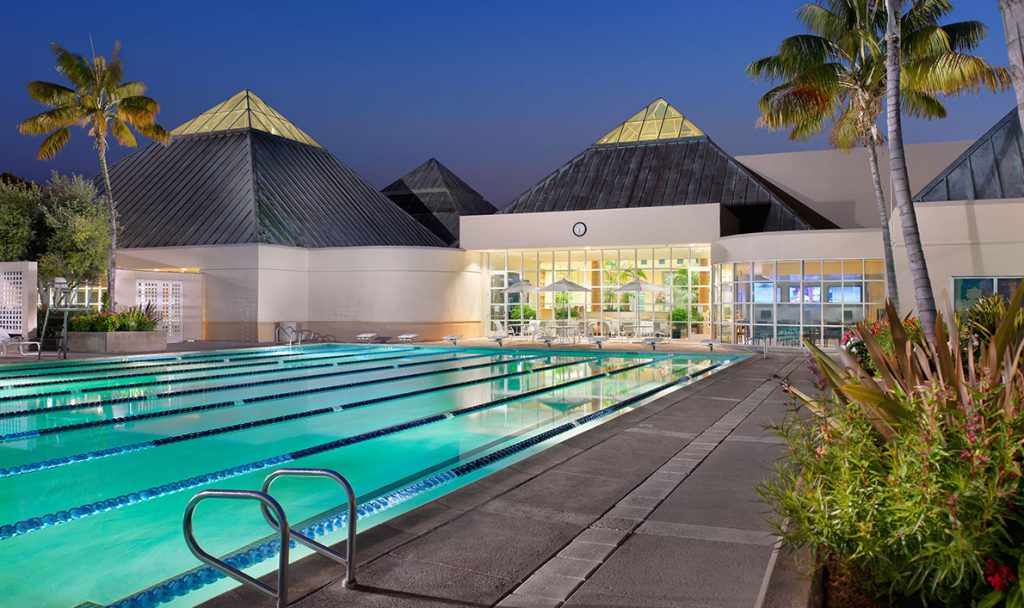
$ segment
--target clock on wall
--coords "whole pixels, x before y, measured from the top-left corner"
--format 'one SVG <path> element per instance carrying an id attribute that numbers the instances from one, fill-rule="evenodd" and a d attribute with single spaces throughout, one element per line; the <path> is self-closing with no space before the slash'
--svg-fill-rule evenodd
<path id="1" fill-rule="evenodd" d="M 581 237 L 585 235 L 587 231 L 587 227 L 585 223 L 581 222 L 577 222 L 573 225 L 572 230 L 573 234 L 578 237 Z"/>

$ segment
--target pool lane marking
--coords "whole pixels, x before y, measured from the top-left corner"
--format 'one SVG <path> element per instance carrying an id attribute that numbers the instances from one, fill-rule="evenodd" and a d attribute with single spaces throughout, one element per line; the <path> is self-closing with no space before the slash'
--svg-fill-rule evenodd
<path id="1" fill-rule="evenodd" d="M 479 404 L 423 417 L 279 455 L 153 487 L 20 521 L 13 524 L 0 525 L 0 542 L 9 538 L 22 535 L 48 527 L 197 487 L 299 459 L 449 419 L 446 414 L 451 413 L 455 416 L 462 416 L 571 386 L 627 372 L 671 359 L 671 357 L 657 357 L 646 361 L 557 384 L 528 391 Z M 659 392 L 673 383 L 657 386 Z M 600 358 L 594 357 L 577 363 L 584 363 Z M 346 409 L 357 406 L 350 403 Z"/>
<path id="2" fill-rule="evenodd" d="M 74 431 L 103 426 L 116 425 L 151 419 L 192 413 L 234 406 L 241 406 L 275 399 L 322 392 L 329 392 L 367 385 L 397 381 L 424 376 L 465 370 L 545 357 L 547 354 L 511 359 L 496 359 L 492 362 L 476 365 L 442 369 L 401 376 L 391 376 L 291 391 L 177 408 L 170 408 L 156 411 L 31 430 L 0 435 L 0 443 L 49 435 L 67 431 Z M 463 357 L 398 364 L 340 372 L 330 375 L 351 375 L 374 371 L 398 369 L 405 367 L 463 361 L 469 359 L 495 356 L 487 354 L 482 354 Z M 237 387 L 248 388 L 247 384 L 242 384 Z M 260 381 L 250 384 L 257 385 L 266 381 Z M 290 379 L 278 379 L 280 383 Z M 140 402 L 148 401 L 143 398 Z"/>
<path id="3" fill-rule="evenodd" d="M 45 460 L 0 469 L 0 479 L 59 467 L 121 454 L 135 452 L 160 446 L 273 424 L 319 415 L 329 414 L 392 400 L 402 399 L 419 395 L 477 384 L 514 376 L 571 366 L 588 362 L 595 359 L 584 359 L 479 379 L 436 387 L 432 387 L 395 395 L 378 397 L 321 408 L 221 427 L 171 436 Z M 421 374 L 393 378 L 392 380 L 400 380 L 434 373 L 455 372 L 520 362 L 528 360 L 547 357 L 549 355 L 537 355 L 521 358 L 462 367 Z M 363 383 L 352 383 L 355 387 Z M 382 381 L 368 383 L 381 383 Z"/>
<path id="4" fill-rule="evenodd" d="M 319 352 L 311 351 L 307 352 L 306 351 L 274 351 L 263 353 L 249 353 L 238 356 L 215 356 L 205 357 L 204 360 L 168 361 L 151 363 L 145 360 L 138 364 L 131 361 L 112 361 L 100 364 L 99 363 L 87 368 L 14 375 L 0 375 L 0 380 L 28 380 L 78 374 L 87 375 L 84 379 L 95 379 L 100 380 L 108 378 L 104 374 L 114 371 L 118 371 L 118 366 L 124 366 L 125 371 L 143 370 L 162 367 L 173 368 L 182 368 L 200 365 L 210 365 L 219 363 L 252 361 L 259 359 L 280 359 L 288 357 L 306 357 L 312 355 L 323 355 L 324 351 Z M 330 349 L 330 353 L 357 353 L 361 351 L 365 353 L 365 349 L 346 348 L 344 349 Z M 17 384 L 17 386 L 32 386 L 42 383 Z M 397 349 L 408 350 L 416 347 L 398 347 Z M 390 352 L 382 349 L 378 352 Z M 105 367 L 95 367 L 101 364 Z"/>
<path id="5" fill-rule="evenodd" d="M 56 379 L 16 384 L 5 387 L 7 389 L 14 389 L 87 382 L 100 382 L 125 378 L 152 376 L 168 376 L 182 374 L 194 374 L 210 371 L 248 367 L 280 365 L 293 362 L 313 361 L 336 358 L 344 356 L 358 356 L 365 353 L 344 350 L 342 354 L 326 354 L 316 353 L 312 354 L 290 355 L 278 357 L 259 357 L 261 361 L 251 361 L 255 357 L 236 363 L 213 365 L 214 362 L 203 362 L 210 367 L 195 369 L 188 369 L 161 371 L 147 371 L 126 373 L 113 375 Z M 396 352 L 411 352 L 418 349 L 413 347 L 403 350 L 387 351 L 372 354 L 384 354 Z"/>
<path id="6" fill-rule="evenodd" d="M 446 354 L 434 352 L 415 353 L 338 362 L 329 362 L 278 369 L 238 372 L 207 376 L 203 378 L 190 379 L 189 382 L 213 380 L 251 375 L 276 374 L 304 370 L 337 367 L 405 359 L 416 359 L 424 357 L 442 357 L 431 361 L 402 364 L 394 364 L 334 372 L 277 378 L 223 385 L 172 390 L 140 396 L 127 396 L 104 398 L 91 401 L 80 401 L 56 406 L 32 408 L 0 412 L 0 419 L 23 416 L 29 416 L 78 409 L 85 409 L 134 402 L 143 403 L 158 399 L 177 397 L 241 388 L 351 374 L 449 361 L 458 361 L 494 355 L 484 353 L 459 357 L 458 353 Z M 136 388 L 148 385 L 163 385 L 186 384 L 186 382 L 154 381 L 132 385 Z M 73 394 L 77 391 L 66 391 Z M 98 391 L 110 389 L 94 389 Z"/>
<path id="7" fill-rule="evenodd" d="M 384 495 L 365 500 L 356 507 L 360 518 L 384 511 L 482 468 L 515 455 L 548 440 L 600 419 L 653 396 L 662 391 L 685 382 L 692 382 L 729 362 L 718 362 L 656 388 L 615 403 L 599 411 L 522 440 L 458 466 L 424 477 L 418 481 Z M 127 608 L 141 601 L 143 605 L 157 604 L 175 599 L 225 577 L 222 573 L 208 566 L 198 566 L 109 604 L 109 608 Z M 272 537 L 266 537 L 221 557 L 235 568 L 245 568 L 276 556 L 280 549 L 280 543 Z M 311 539 L 340 530 L 348 525 L 347 511 L 343 509 L 298 522 L 294 527 Z"/>
<path id="8" fill-rule="evenodd" d="M 347 347 L 340 349 L 333 349 L 339 352 L 354 350 L 369 350 L 365 347 L 359 347 L 355 345 L 331 343 L 318 343 L 299 347 L 291 347 L 284 345 L 273 347 L 255 347 L 244 349 L 231 349 L 207 351 L 186 351 L 176 355 L 151 356 L 145 355 L 132 355 L 116 358 L 102 358 L 77 361 L 68 361 L 46 365 L 33 363 L 23 364 L 11 364 L 4 367 L 4 371 L 0 372 L 0 379 L 11 378 L 5 375 L 8 371 L 14 372 L 95 367 L 99 365 L 116 365 L 134 362 L 149 362 L 166 361 L 172 363 L 188 360 L 210 358 L 222 358 L 226 356 L 237 356 L 270 354 L 274 353 L 283 354 L 301 352 L 308 348 L 311 352 L 315 347 L 340 346 Z"/>

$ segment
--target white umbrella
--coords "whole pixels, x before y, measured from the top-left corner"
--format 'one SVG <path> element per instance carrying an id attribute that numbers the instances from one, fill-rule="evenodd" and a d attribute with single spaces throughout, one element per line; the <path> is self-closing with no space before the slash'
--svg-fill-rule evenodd
<path id="1" fill-rule="evenodd" d="M 509 294 L 514 293 L 525 294 L 534 293 L 540 289 L 532 285 L 529 281 L 524 279 L 513 283 L 501 291 Z"/>
<path id="2" fill-rule="evenodd" d="M 622 293 L 626 293 L 630 292 L 635 293 L 662 293 L 666 291 L 664 287 L 650 283 L 641 279 L 636 279 L 623 285 L 615 290 L 615 292 Z M 638 303 L 634 303 L 635 314 L 636 318 L 636 324 L 639 325 L 639 308 Z M 653 310 L 652 312 L 652 324 L 653 322 Z"/>
<path id="3" fill-rule="evenodd" d="M 591 290 L 567 279 L 562 279 L 539 289 L 536 291 L 556 293 L 587 292 L 591 291 Z M 567 313 L 567 321 L 569 317 L 568 310 L 568 302 L 566 303 Z"/>

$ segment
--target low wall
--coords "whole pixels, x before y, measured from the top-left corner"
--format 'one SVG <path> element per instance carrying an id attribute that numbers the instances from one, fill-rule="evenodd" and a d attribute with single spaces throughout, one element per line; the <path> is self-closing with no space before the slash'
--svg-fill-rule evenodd
<path id="1" fill-rule="evenodd" d="M 0 326 L 10 333 L 28 337 L 35 333 L 37 326 L 38 274 L 36 262 L 0 262 Z"/>

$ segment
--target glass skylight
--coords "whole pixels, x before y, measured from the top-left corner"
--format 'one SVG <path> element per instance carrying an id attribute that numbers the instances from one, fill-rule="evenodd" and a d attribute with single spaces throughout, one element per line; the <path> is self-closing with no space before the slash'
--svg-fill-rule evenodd
<path id="1" fill-rule="evenodd" d="M 610 144 L 671 139 L 701 136 L 705 134 L 662 98 L 658 98 L 648 106 L 614 129 L 595 143 L 598 144 Z"/>
<path id="2" fill-rule="evenodd" d="M 227 131 L 236 129 L 251 128 L 317 147 L 323 147 L 249 90 L 244 90 L 174 129 L 171 135 L 184 135 Z"/>

